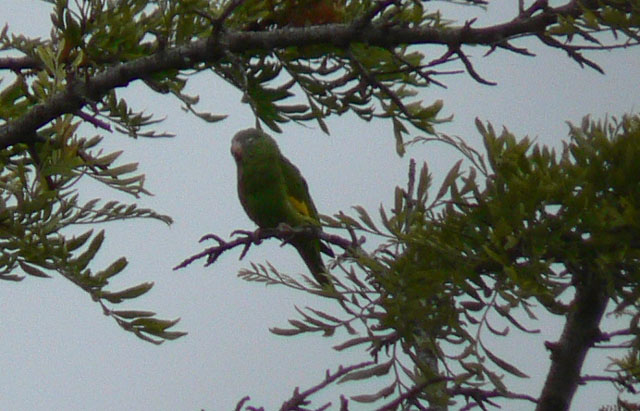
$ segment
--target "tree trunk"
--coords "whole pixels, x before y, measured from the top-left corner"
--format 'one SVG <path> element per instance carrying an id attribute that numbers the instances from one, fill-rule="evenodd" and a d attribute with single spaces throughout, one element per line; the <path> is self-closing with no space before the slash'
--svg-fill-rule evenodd
<path id="1" fill-rule="evenodd" d="M 580 380 L 580 373 L 585 358 L 588 351 L 598 339 L 600 334 L 599 325 L 605 311 L 608 300 L 605 281 L 594 278 L 576 286 L 576 294 L 561 337 L 557 343 L 548 344 L 551 354 L 552 363 L 536 409 L 538 411 L 561 411 L 568 410 Z"/>

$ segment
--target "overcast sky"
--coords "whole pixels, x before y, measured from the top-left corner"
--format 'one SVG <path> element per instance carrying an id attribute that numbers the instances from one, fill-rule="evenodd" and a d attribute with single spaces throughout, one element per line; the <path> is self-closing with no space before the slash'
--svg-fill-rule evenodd
<path id="1" fill-rule="evenodd" d="M 267 328 L 286 325 L 288 319 L 296 317 L 294 306 L 327 307 L 325 302 L 284 289 L 243 282 L 235 274 L 251 262 L 269 261 L 287 273 L 305 272 L 304 266 L 291 247 L 281 248 L 274 240 L 252 249 L 244 261 L 238 261 L 239 249 L 227 253 L 211 268 L 195 264 L 176 273 L 171 268 L 184 258 L 200 250 L 197 240 L 205 233 L 227 235 L 236 228 L 254 229 L 236 198 L 235 166 L 229 153 L 229 142 L 235 131 L 255 124 L 249 109 L 240 103 L 241 95 L 208 74 L 195 78 L 188 90 L 201 95 L 201 109 L 230 115 L 226 121 L 211 125 L 181 111 L 177 100 L 149 93 L 137 83 L 122 93 L 134 106 L 167 118 L 158 129 L 175 133 L 175 139 L 135 140 L 116 134 L 106 136 L 105 148 L 112 150 L 126 149 L 124 160 L 139 162 L 153 196 L 138 203 L 174 217 L 175 223 L 169 228 L 158 222 L 143 221 L 105 226 L 108 238 L 93 266 L 99 269 L 125 254 L 131 262 L 126 272 L 113 279 L 113 290 L 146 281 L 155 281 L 154 290 L 127 307 L 157 311 L 161 318 L 182 318 L 178 328 L 189 332 L 188 337 L 158 346 L 150 345 L 121 330 L 86 294 L 62 278 L 46 279 L 28 278 L 20 283 L 0 283 L 0 410 L 116 409 L 161 410 L 232 409 L 244 395 L 252 396 L 252 404 L 274 409 L 299 385 L 304 389 L 321 380 L 326 369 L 368 358 L 357 350 L 337 354 L 330 347 L 344 340 L 313 336 L 285 338 L 272 335 Z M 459 135 L 480 149 L 474 118 L 491 121 L 496 129 L 506 126 L 517 135 L 536 137 L 538 142 L 559 147 L 568 130 L 565 121 L 579 123 L 583 115 L 620 115 L 640 108 L 640 49 L 591 55 L 607 71 L 605 76 L 578 66 L 561 52 L 549 50 L 529 41 L 538 57 L 528 58 L 499 51 L 483 59 L 484 49 L 469 50 L 478 71 L 485 77 L 500 84 L 494 87 L 479 85 L 463 74 L 446 78 L 448 89 L 432 88 L 421 93 L 426 102 L 444 99 L 444 115 L 455 114 L 454 121 L 439 130 Z M 282 150 L 304 173 L 319 212 L 330 215 L 359 203 L 375 213 L 381 203 L 390 206 L 395 185 L 405 185 L 409 157 L 428 162 L 437 184 L 460 156 L 440 145 L 412 146 L 404 158 L 396 157 L 391 123 L 379 122 L 366 123 L 349 116 L 330 120 L 331 137 L 316 129 L 287 124 L 278 140 Z M 50 31 L 49 4 L 33 0 L 1 0 L 0 13 L 12 32 L 45 37 Z M 561 324 L 545 321 L 536 348 L 527 349 L 527 361 L 518 363 L 533 377 L 521 385 L 537 396 L 549 357 L 541 347 L 541 340 L 557 340 Z M 572 410 L 592 409 L 615 400 L 604 385 L 580 389 Z M 512 17 L 516 1 L 495 1 L 477 25 Z M 98 187 L 86 185 L 86 198 L 109 196 L 120 198 Z M 522 362 L 522 349 L 514 349 L 507 355 Z M 328 398 L 337 401 L 339 391 L 350 387 L 339 386 Z M 456 10 L 449 18 L 479 10 Z M 85 127 L 87 135 L 98 131 Z"/>

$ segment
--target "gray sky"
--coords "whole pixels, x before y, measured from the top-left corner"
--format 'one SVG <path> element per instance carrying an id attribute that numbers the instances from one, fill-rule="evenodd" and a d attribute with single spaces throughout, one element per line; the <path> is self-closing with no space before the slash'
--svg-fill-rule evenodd
<path id="1" fill-rule="evenodd" d="M 170 229 L 160 223 L 147 221 L 107 225 L 107 240 L 93 267 L 100 268 L 125 254 L 130 262 L 126 272 L 113 279 L 112 290 L 154 280 L 154 290 L 126 307 L 154 310 L 163 318 L 182 317 L 178 328 L 190 332 L 186 338 L 154 347 L 119 329 L 86 294 L 65 280 L 27 278 L 22 283 L 0 283 L 0 370 L 0 410 L 115 409 L 159 410 L 232 409 L 243 396 L 251 395 L 253 404 L 273 409 L 289 396 L 294 386 L 308 387 L 320 381 L 326 369 L 368 358 L 357 350 L 337 353 L 330 348 L 344 339 L 326 339 L 318 335 L 287 338 L 272 335 L 267 328 L 286 325 L 288 319 L 296 317 L 294 306 L 327 307 L 326 303 L 288 290 L 247 283 L 235 277 L 238 269 L 267 259 L 287 273 L 306 272 L 293 248 L 281 248 L 274 240 L 250 251 L 245 261 L 238 261 L 239 249 L 227 253 L 213 266 L 205 269 L 198 263 L 176 273 L 170 269 L 187 256 L 200 250 L 197 240 L 206 232 L 227 235 L 236 228 L 254 229 L 235 196 L 235 166 L 229 153 L 229 140 L 237 130 L 254 125 L 250 111 L 240 104 L 241 95 L 210 75 L 197 77 L 188 90 L 201 95 L 201 109 L 230 115 L 226 121 L 211 125 L 182 112 L 174 99 L 148 93 L 138 84 L 121 93 L 135 106 L 168 118 L 158 128 L 177 134 L 176 139 L 134 140 L 115 134 L 106 136 L 105 149 L 125 149 L 125 160 L 138 161 L 147 178 L 147 188 L 156 195 L 138 202 L 176 219 Z M 473 123 L 474 117 L 491 121 L 496 129 L 506 126 L 517 135 L 537 137 L 539 142 L 559 147 L 567 132 L 566 120 L 578 123 L 587 112 L 598 118 L 640 109 L 640 49 L 593 55 L 607 75 L 580 68 L 562 53 L 530 43 L 539 57 L 528 58 L 499 51 L 483 59 L 484 49 L 470 50 L 477 69 L 484 77 L 499 83 L 496 87 L 481 86 L 464 75 L 447 77 L 448 90 L 435 88 L 421 92 L 427 102 L 440 98 L 445 102 L 444 114 L 455 114 L 454 121 L 439 130 L 463 136 L 478 149 L 480 140 Z M 440 145 L 412 146 L 403 159 L 396 157 L 390 122 L 366 123 L 349 116 L 328 121 L 332 132 L 328 138 L 319 129 L 287 124 L 278 140 L 283 152 L 304 172 L 319 212 L 331 215 L 359 203 L 375 214 L 381 202 L 390 206 L 395 185 L 405 185 L 408 160 L 428 161 L 437 186 L 459 155 Z M 50 27 L 48 4 L 39 1 L 2 0 L 0 14 L 10 25 L 10 32 L 47 37 Z M 548 356 L 541 347 L 542 340 L 557 340 L 561 323 L 545 320 L 539 326 L 545 330 L 536 343 L 538 348 L 510 349 L 508 355 L 533 377 L 521 384 L 533 395 L 538 394 Z M 580 388 L 572 410 L 593 409 L 615 397 L 603 396 L 605 385 Z M 489 8 L 490 17 L 512 16 L 516 2 L 503 0 Z M 340 390 L 358 394 L 362 386 L 340 386 L 327 397 L 335 401 Z M 113 195 L 88 183 L 86 198 Z"/>

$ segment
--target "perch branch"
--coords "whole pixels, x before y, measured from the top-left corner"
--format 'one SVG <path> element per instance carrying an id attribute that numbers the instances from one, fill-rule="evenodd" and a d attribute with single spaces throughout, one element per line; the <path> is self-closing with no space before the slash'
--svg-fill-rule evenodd
<path id="1" fill-rule="evenodd" d="M 239 246 L 244 247 L 239 258 L 243 259 L 251 246 L 260 244 L 263 240 L 271 238 L 277 238 L 281 240 L 283 245 L 289 243 L 293 237 L 302 236 L 316 237 L 328 243 L 333 244 L 345 250 L 352 250 L 360 246 L 365 241 L 352 236 L 351 240 L 336 235 L 323 232 L 314 227 L 310 227 L 294 228 L 283 225 L 273 229 L 259 229 L 254 231 L 240 230 L 236 230 L 231 233 L 231 237 L 238 236 L 237 238 L 228 241 L 215 234 L 207 234 L 200 239 L 200 242 L 211 240 L 217 241 L 217 245 L 206 248 L 200 252 L 191 256 L 184 260 L 173 269 L 176 270 L 184 268 L 195 261 L 206 257 L 205 267 L 211 265 L 225 252 Z"/>

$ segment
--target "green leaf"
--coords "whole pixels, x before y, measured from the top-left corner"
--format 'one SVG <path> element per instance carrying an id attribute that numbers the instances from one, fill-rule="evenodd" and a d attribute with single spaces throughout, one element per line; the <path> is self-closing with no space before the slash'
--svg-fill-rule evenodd
<path id="1" fill-rule="evenodd" d="M 521 371 L 516 367 L 499 357 L 494 354 L 489 350 L 485 348 L 484 351 L 491 360 L 493 362 L 501 368 L 506 371 L 518 377 L 523 378 L 529 378 L 529 376 Z"/>
<path id="2" fill-rule="evenodd" d="M 25 273 L 30 275 L 33 276 L 43 278 L 51 278 L 51 276 L 50 276 L 41 270 L 34 266 L 28 264 L 22 261 L 18 261 L 21 268 Z"/>
<path id="3" fill-rule="evenodd" d="M 97 293 L 98 297 L 106 300 L 113 303 L 120 303 L 126 299 L 132 299 L 144 294 L 150 290 L 153 286 L 154 282 L 146 282 L 130 288 L 116 292 L 101 291 Z"/>
<path id="4" fill-rule="evenodd" d="M 271 327 L 273 328 L 269 328 L 270 332 L 277 335 L 284 336 L 292 336 L 301 334 L 305 332 L 305 330 L 297 329 L 286 329 L 275 327 Z"/>
<path id="5" fill-rule="evenodd" d="M 146 317 L 141 318 L 137 318 L 130 322 L 131 325 L 141 328 L 148 333 L 154 334 L 162 332 L 178 323 L 180 319 L 170 320 L 165 320 L 154 318 Z"/>
<path id="6" fill-rule="evenodd" d="M 418 182 L 417 191 L 416 197 L 419 203 L 422 204 L 427 200 L 427 196 L 428 190 L 431 184 L 431 178 L 429 173 L 428 166 L 426 162 L 424 162 L 422 168 L 421 168 Z"/>
<path id="7" fill-rule="evenodd" d="M 340 379 L 337 383 L 343 383 L 348 381 L 361 380 L 370 378 L 376 376 L 380 376 L 388 374 L 390 369 L 393 364 L 393 360 L 389 361 L 363 369 L 352 371 Z"/>
<path id="8" fill-rule="evenodd" d="M 361 221 L 374 232 L 377 232 L 378 230 L 373 221 L 370 217 L 366 211 L 362 206 L 357 205 L 352 207 L 356 210 L 358 214 Z"/>
<path id="9" fill-rule="evenodd" d="M 218 122 L 224 120 L 229 116 L 226 115 L 217 115 L 212 113 L 204 112 L 197 112 L 193 111 L 196 116 L 209 123 L 213 123 Z"/>
<path id="10" fill-rule="evenodd" d="M 103 156 L 101 157 L 93 158 L 92 164 L 93 164 L 106 167 L 111 165 L 123 152 L 122 150 L 119 150 Z"/>
<path id="11" fill-rule="evenodd" d="M 119 317 L 127 319 L 131 319 L 145 317 L 152 317 L 157 314 L 155 313 L 150 311 L 130 310 L 115 310 L 111 313 Z"/>
<path id="12" fill-rule="evenodd" d="M 77 270 L 82 270 L 86 268 L 89 263 L 94 257 L 100 248 L 104 240 L 104 230 L 101 230 L 93 239 L 89 245 L 86 251 L 81 254 L 76 258 L 72 260 L 70 260 L 70 264 L 73 264 Z"/>
<path id="13" fill-rule="evenodd" d="M 463 160 L 458 160 L 455 164 L 450 170 L 444 180 L 436 196 L 436 201 L 441 199 L 446 193 L 448 191 L 455 185 L 455 181 L 459 178 L 460 174 L 459 170 Z"/>
<path id="14" fill-rule="evenodd" d="M 377 393 L 371 394 L 350 396 L 352 400 L 360 403 L 371 403 L 376 401 L 382 398 L 385 398 L 393 394 L 395 390 L 395 383 L 394 383 L 380 389 Z"/>
<path id="15" fill-rule="evenodd" d="M 406 128 L 397 118 L 393 117 L 392 120 L 393 128 L 396 144 L 396 150 L 397 154 L 401 157 L 406 153 L 405 145 L 403 135 L 408 133 L 408 130 Z"/>
<path id="16" fill-rule="evenodd" d="M 121 272 L 126 267 L 128 263 L 126 257 L 121 257 L 110 265 L 109 267 L 104 270 L 98 272 L 93 276 L 103 281 L 107 280 L 109 278 Z"/>

